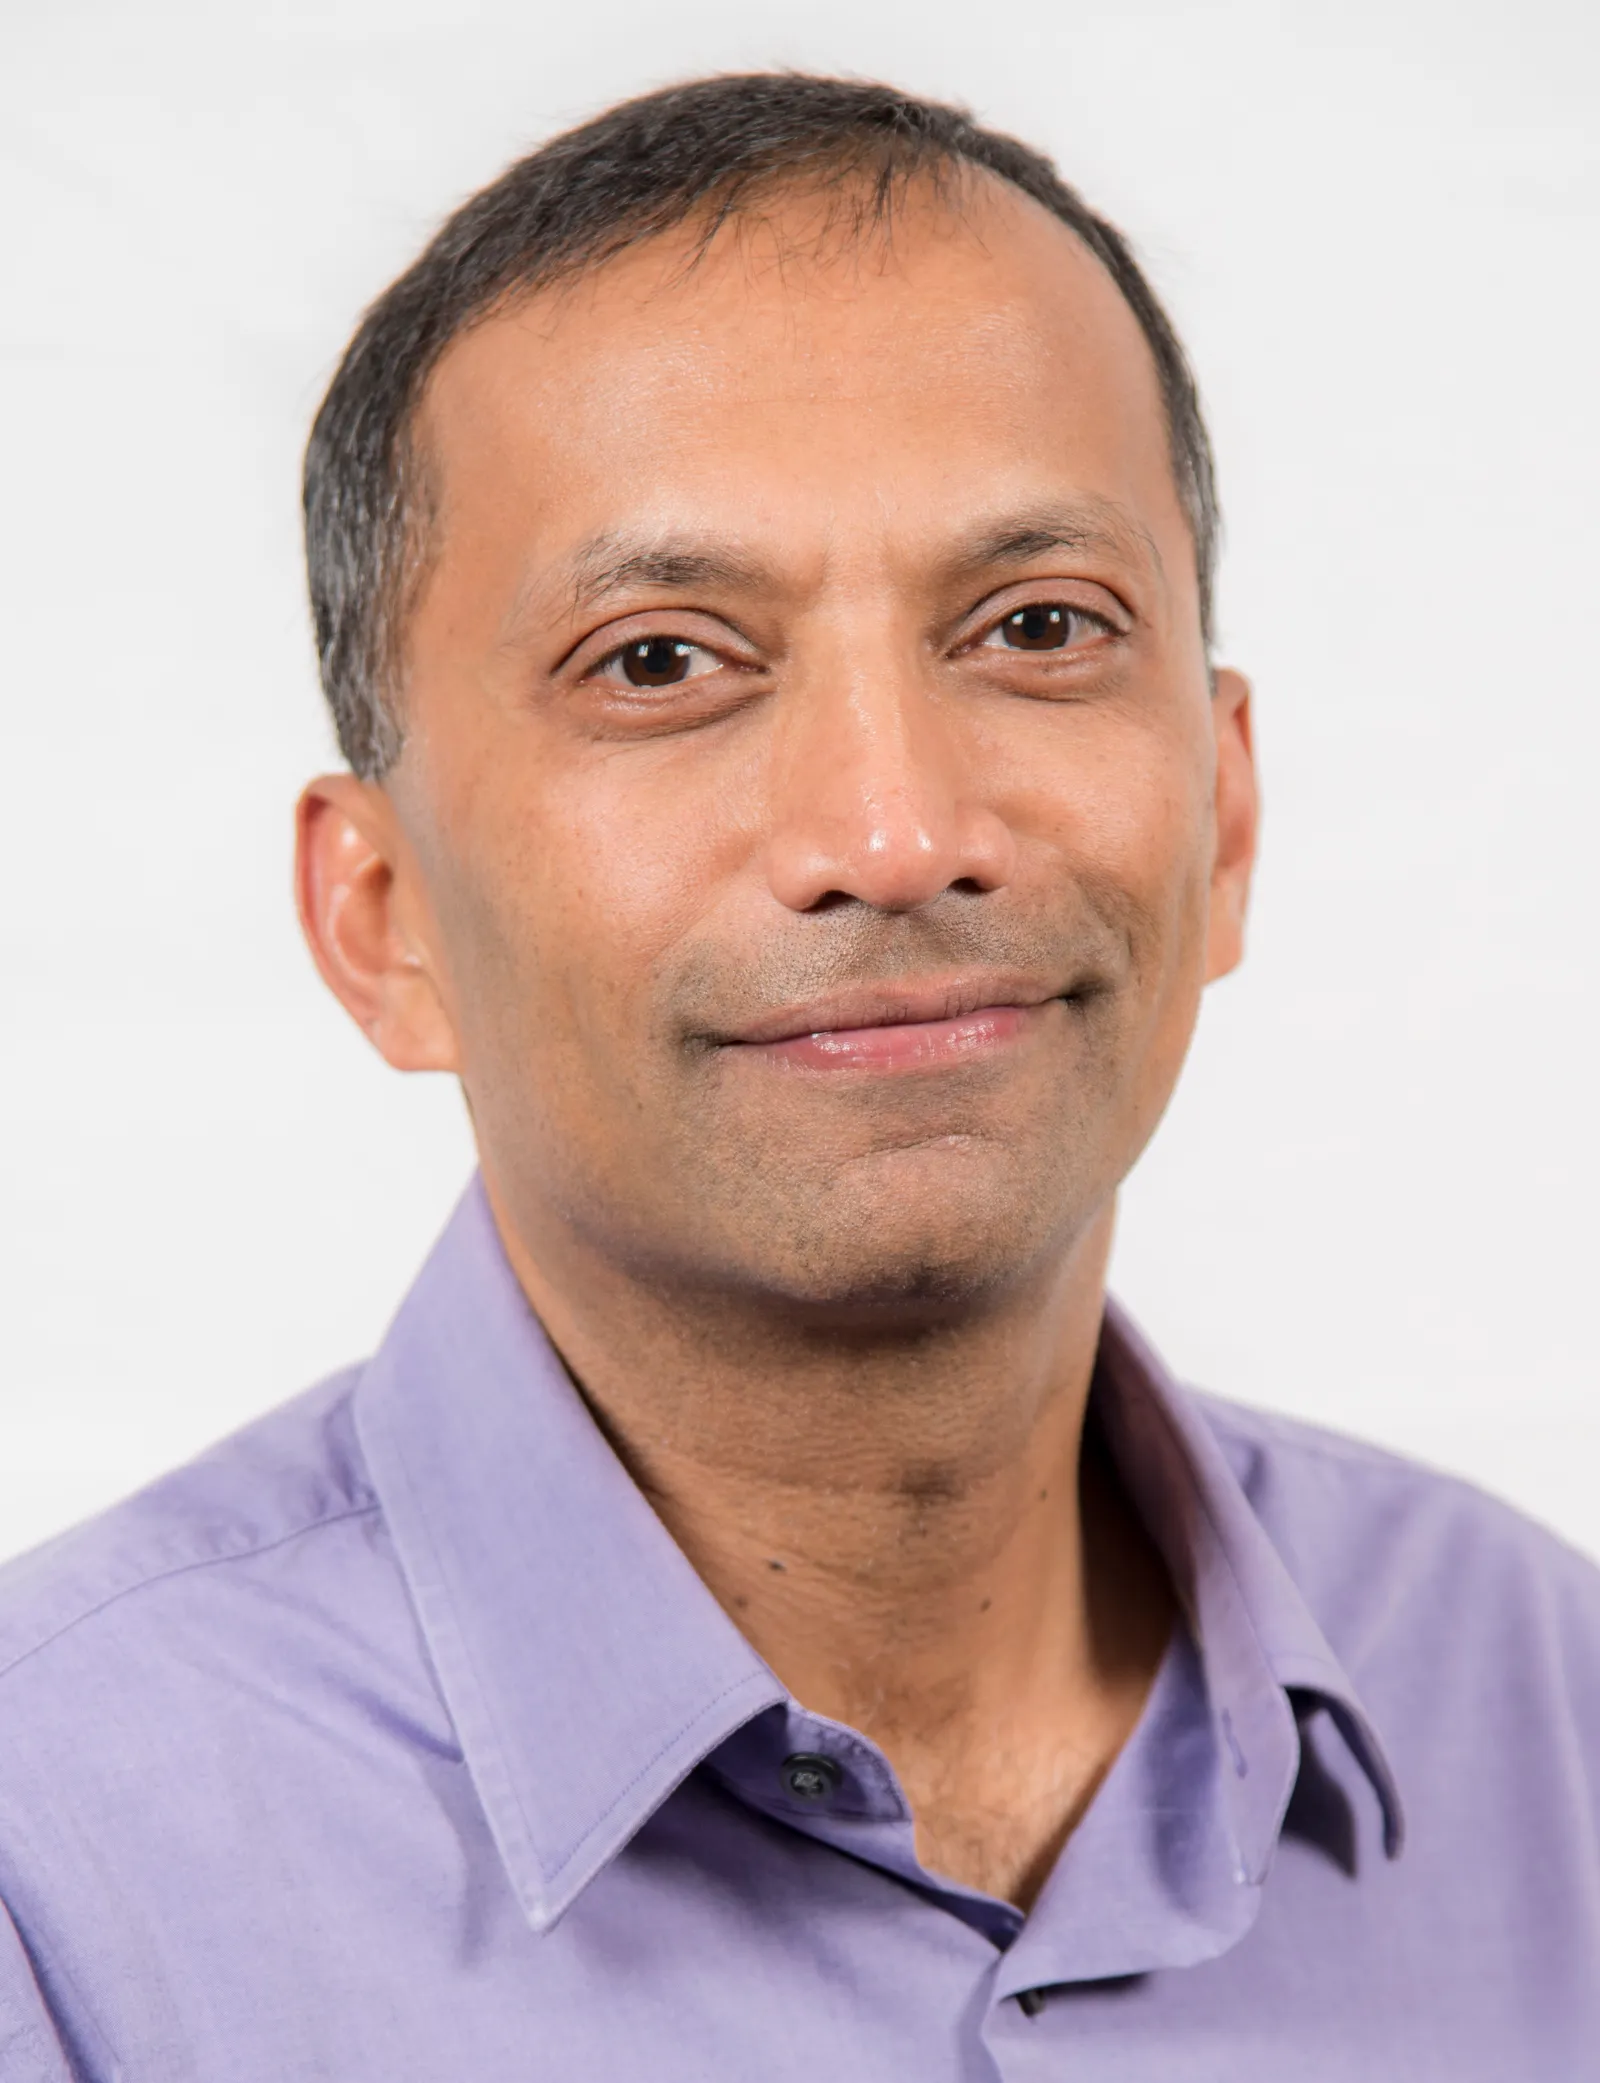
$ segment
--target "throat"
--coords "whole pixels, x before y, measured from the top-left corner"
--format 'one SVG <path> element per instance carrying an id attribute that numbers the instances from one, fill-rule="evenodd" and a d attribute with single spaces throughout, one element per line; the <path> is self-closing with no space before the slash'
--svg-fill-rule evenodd
<path id="1" fill-rule="evenodd" d="M 689 1550 L 711 1589 L 796 1699 L 810 1711 L 858 1730 L 884 1752 L 912 1808 L 919 1860 L 933 1874 L 1029 1909 L 1138 1721 L 1174 1625 L 1175 1603 L 1165 1569 L 1095 1436 L 1080 1429 L 1029 1461 L 1026 1489 L 996 1470 L 1003 1495 L 926 1478 L 876 1507 L 887 1519 L 873 1531 L 835 1520 L 832 1533 L 787 1519 L 782 1554 Z M 729 1512 L 719 1507 L 716 1525 L 726 1534 Z"/>
<path id="2" fill-rule="evenodd" d="M 886 1659 L 876 1683 L 856 1685 L 834 1714 L 870 1737 L 891 1761 L 913 1814 L 919 1862 L 931 1873 L 1029 1910 L 1140 1720 L 1178 1618 L 1166 1568 L 1097 1454 L 1085 1470 L 1083 1633 L 1077 1631 L 1078 1608 L 1060 1598 L 1027 1621 L 1001 1612 L 992 1635 L 977 1633 L 958 1668 L 953 1659 Z"/>

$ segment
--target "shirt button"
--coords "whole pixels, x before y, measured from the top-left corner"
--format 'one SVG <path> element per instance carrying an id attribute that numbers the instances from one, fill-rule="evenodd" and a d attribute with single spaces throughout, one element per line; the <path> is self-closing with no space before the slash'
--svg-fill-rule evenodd
<path id="1" fill-rule="evenodd" d="M 790 1795 L 804 1802 L 819 1802 L 828 1799 L 839 1785 L 842 1777 L 839 1766 L 830 1758 L 819 1754 L 797 1752 L 786 1758 L 781 1769 L 783 1784 Z"/>

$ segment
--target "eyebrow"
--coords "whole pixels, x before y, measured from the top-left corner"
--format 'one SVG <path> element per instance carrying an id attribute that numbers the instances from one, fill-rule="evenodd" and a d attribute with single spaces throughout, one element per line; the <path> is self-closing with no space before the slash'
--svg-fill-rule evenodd
<path id="1" fill-rule="evenodd" d="M 1007 565 L 1022 565 L 1058 549 L 1078 553 L 1092 551 L 1135 560 L 1161 570 L 1160 554 L 1151 534 L 1117 503 L 1099 498 L 1076 503 L 1037 507 L 981 524 L 955 546 L 946 566 L 953 573 L 966 573 Z"/>
<path id="2" fill-rule="evenodd" d="M 614 532 L 594 537 L 580 548 L 571 564 L 570 597 L 574 612 L 582 613 L 611 594 L 631 586 L 650 586 L 673 590 L 690 590 L 701 587 L 754 588 L 769 580 L 764 567 L 730 549 L 699 547 L 670 539 L 643 542 Z"/>
<path id="3" fill-rule="evenodd" d="M 768 567 L 732 547 L 664 534 L 646 538 L 620 530 L 602 532 L 582 544 L 569 561 L 566 588 L 572 614 L 585 614 L 617 592 L 636 586 L 684 592 L 713 587 L 731 590 L 771 590 L 775 582 Z M 1114 501 L 1094 499 L 1029 508 L 978 524 L 955 543 L 940 561 L 947 577 L 958 578 L 998 567 L 1023 565 L 1056 550 L 1099 552 L 1161 568 L 1159 553 L 1150 534 Z M 507 624 L 519 624 L 528 601 L 524 595 Z"/>

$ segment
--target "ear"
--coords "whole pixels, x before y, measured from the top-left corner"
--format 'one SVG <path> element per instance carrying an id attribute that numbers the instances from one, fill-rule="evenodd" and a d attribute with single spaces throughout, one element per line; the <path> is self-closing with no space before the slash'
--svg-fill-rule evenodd
<path id="1" fill-rule="evenodd" d="M 296 813 L 296 899 L 303 932 L 323 980 L 392 1067 L 405 1070 L 458 1070 L 456 1041 L 437 967 L 429 952 L 432 937 L 420 875 L 387 793 L 379 786 L 342 774 L 319 777 L 304 789 Z"/>
<path id="2" fill-rule="evenodd" d="M 1216 742 L 1215 797 L 1215 851 L 1212 870 L 1207 966 L 1207 982 L 1229 974 L 1242 960 L 1246 911 L 1257 843 L 1259 801 L 1252 738 L 1249 683 L 1241 674 L 1226 668 L 1217 670 L 1211 706 Z"/>

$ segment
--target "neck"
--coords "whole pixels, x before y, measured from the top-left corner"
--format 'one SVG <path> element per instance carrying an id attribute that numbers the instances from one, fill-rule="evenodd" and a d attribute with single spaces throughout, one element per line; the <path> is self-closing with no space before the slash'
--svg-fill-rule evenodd
<path id="1" fill-rule="evenodd" d="M 888 1754 L 912 1803 L 924 1863 L 1017 1901 L 1029 1899 L 1135 1719 L 1165 1640 L 1170 1618 L 1165 1581 L 1100 1455 L 1085 1451 L 1085 1417 L 1103 1307 L 1110 1211 L 1035 1290 L 962 1321 L 881 1330 L 797 1323 L 778 1313 L 690 1308 L 602 1267 L 553 1266 L 550 1251 L 532 1254 L 490 1188 L 502 1235 L 519 1279 L 616 1450 L 712 1593 L 795 1698 L 811 1711 L 855 1726 Z"/>

